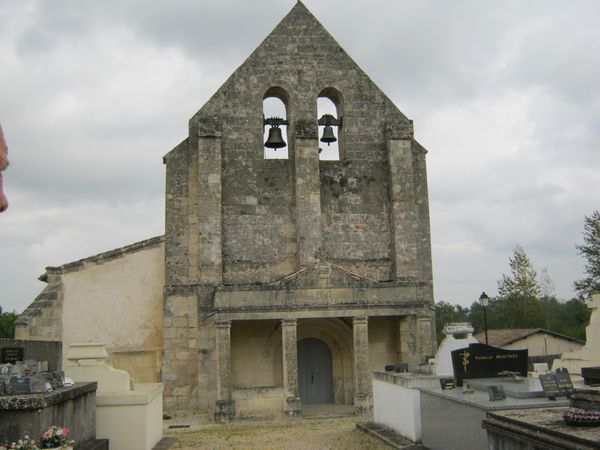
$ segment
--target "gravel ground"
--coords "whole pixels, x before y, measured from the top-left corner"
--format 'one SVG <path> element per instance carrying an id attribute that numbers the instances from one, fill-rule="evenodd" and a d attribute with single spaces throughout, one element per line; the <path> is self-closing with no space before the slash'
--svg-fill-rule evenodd
<path id="1" fill-rule="evenodd" d="M 293 450 L 318 449 L 362 449 L 387 450 L 391 447 L 359 430 L 355 426 L 357 421 L 363 422 L 369 419 L 351 416 L 341 418 L 277 419 L 254 421 L 242 420 L 233 422 L 229 424 L 214 424 L 201 419 L 165 421 L 165 427 L 170 424 L 185 423 L 190 424 L 190 428 L 165 429 L 165 437 L 176 437 L 176 443 L 172 445 L 171 449 L 191 450 L 200 449 L 287 449 Z"/>

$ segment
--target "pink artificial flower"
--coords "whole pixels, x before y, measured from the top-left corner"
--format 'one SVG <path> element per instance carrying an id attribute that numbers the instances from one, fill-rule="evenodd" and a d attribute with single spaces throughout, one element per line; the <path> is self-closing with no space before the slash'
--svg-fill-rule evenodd
<path id="1" fill-rule="evenodd" d="M 7 168 L 9 164 L 7 157 L 8 149 L 4 136 L 1 125 L 0 126 L 0 212 L 5 211 L 8 207 L 8 201 L 5 194 L 3 190 L 3 181 L 1 172 Z"/>

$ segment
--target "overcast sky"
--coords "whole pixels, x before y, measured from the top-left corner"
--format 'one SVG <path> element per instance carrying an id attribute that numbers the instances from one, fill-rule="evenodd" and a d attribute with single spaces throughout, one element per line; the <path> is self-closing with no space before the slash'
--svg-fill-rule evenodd
<path id="1" fill-rule="evenodd" d="M 600 1 L 397 0 L 307 0 L 303 2 L 374 81 L 415 124 L 416 138 L 430 151 L 427 155 L 436 300 L 469 305 L 484 291 L 493 296 L 515 246 L 521 244 L 539 272 L 546 268 L 560 298 L 571 298 L 573 281 L 581 277 L 584 262 L 574 248 L 582 240 L 583 218 L 600 207 Z M 188 120 L 260 43 L 293 6 L 295 0 L 170 0 L 1 0 L 0 5 L 0 120 L 8 143 L 11 165 L 3 176 L 10 206 L 0 217 L 0 306 L 20 313 L 45 286 L 36 279 L 49 265 L 59 265 L 164 233 L 164 168 L 161 157 L 186 137 Z"/>

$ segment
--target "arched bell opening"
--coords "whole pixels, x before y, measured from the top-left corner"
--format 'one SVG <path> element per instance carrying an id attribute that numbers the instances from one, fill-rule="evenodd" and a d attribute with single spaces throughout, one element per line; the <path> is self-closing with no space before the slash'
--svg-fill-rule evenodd
<path id="1" fill-rule="evenodd" d="M 319 95 L 317 99 L 317 118 L 319 127 L 319 159 L 323 161 L 340 161 L 342 158 L 342 126 L 341 97 L 340 92 L 332 88 L 325 88 Z"/>
<path id="2" fill-rule="evenodd" d="M 263 137 L 264 159 L 288 159 L 289 155 L 288 138 L 288 124 L 287 113 L 288 95 L 282 88 L 274 87 L 266 91 L 263 100 Z"/>

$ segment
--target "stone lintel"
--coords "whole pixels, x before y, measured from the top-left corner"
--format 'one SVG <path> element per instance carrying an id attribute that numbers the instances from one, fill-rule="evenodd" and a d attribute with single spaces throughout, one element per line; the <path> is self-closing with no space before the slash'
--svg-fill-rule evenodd
<path id="1" fill-rule="evenodd" d="M 305 308 L 318 307 L 334 307 L 342 305 L 346 307 L 358 306 L 399 305 L 423 305 L 424 301 L 420 296 L 417 284 L 406 286 L 390 286 L 374 288 L 315 288 L 290 290 L 280 289 L 273 290 L 269 289 L 245 290 L 234 291 L 230 290 L 219 290 L 215 293 L 214 308 L 218 310 L 254 309 L 259 310 L 264 307 L 268 309 L 279 306 L 287 309 L 297 307 Z"/>
<path id="2" fill-rule="evenodd" d="M 298 307 L 300 308 L 292 309 L 279 308 L 271 310 L 259 310 L 255 309 L 240 311 L 242 310 L 220 310 L 216 312 L 217 320 L 223 319 L 232 320 L 279 320 L 283 317 L 297 319 L 320 318 L 331 318 L 352 317 L 356 315 L 368 315 L 372 317 L 396 316 L 415 315 L 422 312 L 423 305 L 413 305 L 409 307 L 398 306 L 394 307 L 385 307 L 353 308 L 346 305 L 338 308 L 309 309 Z"/>

